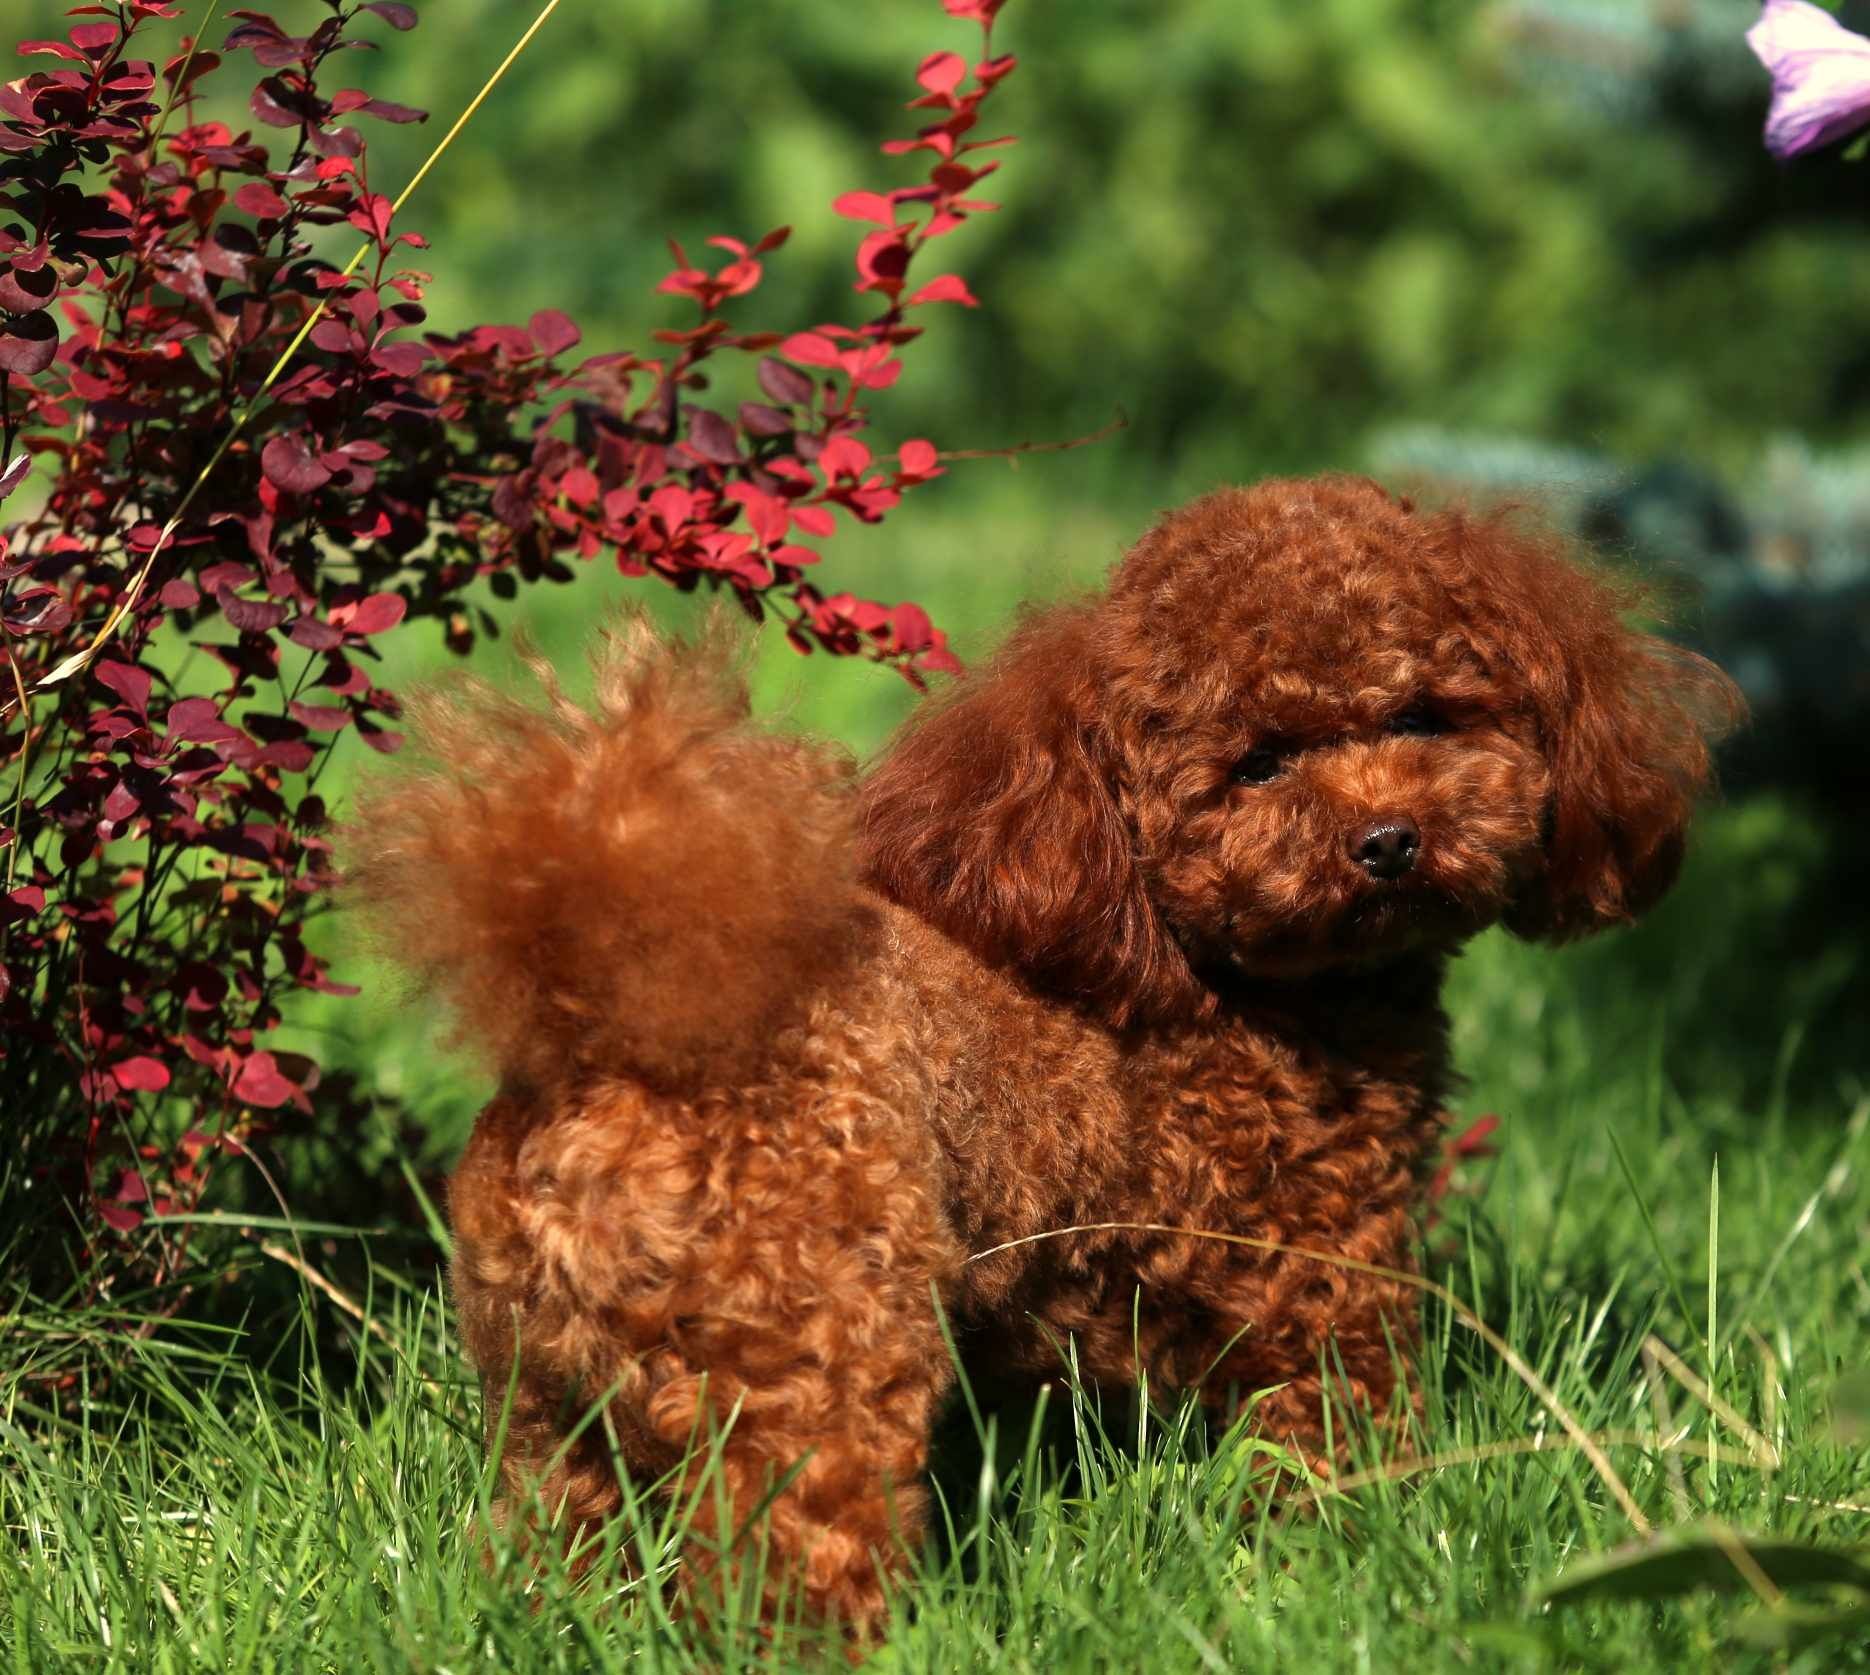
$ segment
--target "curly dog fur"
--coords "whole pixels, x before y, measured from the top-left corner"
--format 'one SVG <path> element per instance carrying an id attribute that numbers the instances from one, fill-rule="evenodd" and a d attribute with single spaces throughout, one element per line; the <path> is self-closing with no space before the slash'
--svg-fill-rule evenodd
<path id="1" fill-rule="evenodd" d="M 1401 1283 L 1250 1248 L 1117 1228 L 1040 1241 L 969 1264 L 968 1253 L 1080 1223 L 1154 1223 L 1233 1232 L 1406 1269 L 1419 1186 L 1452 1079 L 1439 986 L 1457 945 L 1497 921 L 1523 937 L 1561 940 L 1634 919 L 1671 884 L 1716 732 L 1739 713 L 1734 689 L 1712 666 L 1624 625 L 1633 599 L 1545 536 L 1458 510 L 1419 512 L 1363 479 L 1323 478 L 1218 492 L 1162 520 L 1116 568 L 1106 593 L 1031 614 L 994 660 L 924 707 L 865 777 L 830 749 L 755 726 L 725 637 L 686 647 L 632 625 L 601 655 L 596 703 L 530 708 L 472 683 L 430 698 L 416 719 L 427 759 L 366 797 L 350 835 L 353 884 L 389 950 L 449 997 L 462 1035 L 502 1076 L 454 1179 L 455 1287 L 465 1345 L 496 1393 L 517 1378 L 500 1467 L 509 1505 L 535 1493 L 576 1531 L 616 1509 L 620 1487 L 604 1427 L 571 1428 L 600 1399 L 627 1472 L 680 1494 L 692 1439 L 719 1429 L 726 1500 L 744 1513 L 795 1467 L 770 1509 L 773 1581 L 848 1622 L 873 1622 L 923 1520 L 927 1438 L 952 1376 L 937 1301 L 973 1353 L 1008 1371 L 1051 1371 L 1067 1338 L 1087 1379 L 1200 1390 L 1215 1407 L 1273 1386 L 1257 1417 L 1305 1451 L 1322 1452 L 1324 1384 L 1382 1414 L 1397 1400 L 1414 1299 Z M 732 1543 L 721 1497 L 700 1495 L 685 1577 L 705 1591 Z"/>

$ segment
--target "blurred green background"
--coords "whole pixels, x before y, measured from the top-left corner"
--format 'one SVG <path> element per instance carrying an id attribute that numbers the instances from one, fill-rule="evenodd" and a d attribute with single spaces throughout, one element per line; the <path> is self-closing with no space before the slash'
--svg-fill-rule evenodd
<path id="1" fill-rule="evenodd" d="M 1611 530 L 1626 555 L 1664 558 L 1689 579 L 1688 628 L 1707 555 L 1792 569 L 1840 544 L 1852 578 L 1869 543 L 1870 174 L 1832 154 L 1780 167 L 1760 147 L 1767 77 L 1743 44 L 1755 0 L 1012 0 L 995 40 L 1024 66 L 990 104 L 990 126 L 1020 136 L 988 195 L 1004 201 L 933 253 L 969 278 L 982 309 L 933 308 L 904 379 L 875 402 L 877 437 L 973 447 L 1083 435 L 1123 408 L 1129 428 L 1087 451 L 958 469 L 885 526 L 840 537 L 823 572 L 829 585 L 926 602 L 966 656 L 989 641 L 1012 601 L 1097 577 L 1156 509 L 1227 480 L 1325 468 L 1365 469 L 1547 500 L 1561 517 L 1592 512 L 1667 468 L 1663 539 Z M 445 330 L 562 307 L 584 325 L 588 349 L 644 345 L 654 326 L 687 323 L 688 305 L 653 293 L 670 262 L 663 240 L 796 229 L 736 318 L 748 326 L 862 317 L 849 260 L 861 227 L 829 212 L 837 192 L 908 182 L 916 164 L 875 151 L 917 120 L 900 108 L 922 54 L 976 41 L 934 1 L 566 0 L 405 212 L 432 241 L 432 323 Z M 371 24 L 382 52 L 352 54 L 327 75 L 435 113 L 424 127 L 365 122 L 373 184 L 394 193 L 535 13 L 531 0 L 446 0 L 406 36 Z M 912 695 L 876 670 L 810 671 L 807 718 L 873 746 Z M 544 624 L 591 616 L 622 584 L 593 575 L 574 603 L 527 596 L 508 614 Z M 287 0 L 278 19 L 303 30 L 324 14 L 316 0 Z M 28 25 L 59 29 L 57 8 L 27 0 Z M 1843 21 L 1870 27 L 1870 0 L 1850 0 Z"/>
<path id="2" fill-rule="evenodd" d="M 1682 630 L 1743 675 L 1761 719 L 1733 756 L 1739 808 L 1713 822 L 1698 884 L 1663 927 L 1573 955 L 1605 1031 L 1647 982 L 1692 992 L 1675 1057 L 1741 1089 L 1778 1074 L 1786 1015 L 1805 1020 L 1804 1062 L 1830 1097 L 1857 1075 L 1862 923 L 1845 912 L 1869 707 L 1870 173 L 1834 154 L 1776 166 L 1759 144 L 1768 82 L 1741 39 L 1759 8 L 1741 0 L 1012 0 L 995 36 L 1023 65 L 990 104 L 991 126 L 1020 136 L 987 194 L 1004 202 L 937 248 L 984 307 L 931 309 L 901 384 L 874 400 L 875 439 L 976 447 L 1080 436 L 1123 408 L 1128 428 L 1085 450 L 957 467 L 880 527 L 843 532 L 827 550 L 824 585 L 925 603 L 965 659 L 986 649 L 1017 603 L 1094 581 L 1159 508 L 1225 481 L 1335 467 L 1543 503 L 1617 558 L 1668 574 Z M 689 313 L 653 288 L 671 264 L 663 240 L 796 229 L 736 318 L 747 327 L 863 317 L 850 262 L 860 227 L 829 212 L 837 192 L 906 183 L 915 166 L 875 150 L 916 120 L 901 109 L 922 55 L 976 40 L 934 0 L 567 0 L 405 213 L 430 239 L 432 320 L 444 330 L 561 307 L 583 324 L 589 350 L 633 346 Z M 513 0 L 447 0 L 334 78 L 434 112 L 422 128 L 367 124 L 373 184 L 393 193 L 534 14 Z M 450 1132 L 480 1092 L 428 1046 L 427 1024 L 374 984 L 363 1001 L 320 1004 L 299 1019 L 322 1052 Z M 914 702 L 900 678 L 867 664 L 799 659 L 774 639 L 760 661 L 761 700 L 868 752 Z M 600 562 L 568 588 L 534 587 L 497 611 L 567 661 L 611 601 L 635 595 L 680 620 L 697 607 L 651 582 L 624 582 Z M 389 646 L 389 674 L 407 681 L 448 662 L 426 623 Z M 1500 952 L 1483 968 L 1517 984 L 1545 967 Z M 323 8 L 293 0 L 279 21 L 309 29 Z M 28 23 L 51 33 L 54 9 L 30 0 Z M 479 657 L 496 674 L 512 667 L 496 645 Z"/>
<path id="3" fill-rule="evenodd" d="M 992 127 L 1020 135 L 989 195 L 1004 201 L 934 253 L 968 277 L 984 307 L 934 309 L 902 383 L 876 401 L 877 436 L 968 447 L 1080 436 L 1124 409 L 1129 428 L 1086 451 L 959 469 L 885 526 L 840 538 L 823 573 L 829 585 L 925 602 L 967 656 L 987 644 L 1014 600 L 1097 577 L 1158 508 L 1225 481 L 1333 466 L 1549 500 L 1628 556 L 1662 563 L 1688 580 L 1683 615 L 1772 705 L 1808 663 L 1789 645 L 1836 621 L 1840 585 L 1862 649 L 1870 507 L 1862 386 L 1870 365 L 1870 175 L 1833 155 L 1777 166 L 1759 145 L 1767 78 L 1742 43 L 1754 0 L 1012 0 L 995 42 L 1024 61 L 990 106 Z M 975 34 L 931 1 L 567 0 L 409 209 L 432 241 L 434 322 L 445 329 L 563 307 L 597 348 L 637 345 L 688 307 L 653 292 L 670 263 L 663 241 L 796 228 L 738 317 L 749 326 L 860 317 L 849 258 L 861 228 L 828 211 L 838 191 L 907 182 L 915 164 L 878 156 L 877 141 L 908 130 L 912 66 L 937 46 L 971 51 Z M 425 128 L 368 124 L 375 183 L 394 191 L 534 12 L 513 0 L 451 0 L 342 74 L 436 115 Z M 802 680 L 805 718 L 869 748 L 903 712 L 911 694 L 874 670 L 801 668 L 782 655 L 774 686 Z M 1825 594 L 1824 606 L 1751 643 L 1759 587 Z M 621 584 L 593 577 L 575 604 L 526 598 L 514 615 L 582 623 Z M 305 27 L 320 9 L 304 0 L 281 19 Z M 1848 688 L 1870 711 L 1862 659 Z"/>

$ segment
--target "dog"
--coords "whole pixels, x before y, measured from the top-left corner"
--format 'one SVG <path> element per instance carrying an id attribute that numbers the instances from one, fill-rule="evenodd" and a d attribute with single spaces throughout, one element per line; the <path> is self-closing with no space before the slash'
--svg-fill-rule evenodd
<path id="1" fill-rule="evenodd" d="M 1440 987 L 1455 950 L 1486 926 L 1553 942 L 1636 920 L 1673 882 L 1716 738 L 1741 712 L 1735 688 L 1713 665 L 1626 624 L 1636 595 L 1512 516 L 1418 509 L 1367 480 L 1331 476 L 1219 491 L 1163 518 L 1116 566 L 1104 592 L 1029 614 L 992 660 L 925 704 L 865 774 L 830 747 L 759 727 L 719 627 L 689 645 L 629 624 L 599 657 L 594 703 L 533 705 L 472 682 L 428 696 L 413 714 L 424 758 L 363 798 L 349 838 L 349 886 L 389 951 L 450 1001 L 461 1038 L 501 1079 L 452 1181 L 453 1285 L 464 1345 L 486 1379 L 505 1506 L 544 1508 L 576 1536 L 619 1507 L 619 1473 L 693 1502 L 682 1585 L 704 1597 L 732 1563 L 736 1524 L 770 1496 L 768 1589 L 860 1629 L 877 1623 L 923 1523 L 929 1431 L 954 1377 L 944 1320 L 973 1360 L 1009 1376 L 1056 1374 L 1063 1343 L 1092 1385 L 1197 1392 L 1223 1423 L 1248 1391 L 1259 1427 L 1327 1467 L 1326 1402 L 1406 1414 L 1416 1213 L 1453 1079 Z"/>

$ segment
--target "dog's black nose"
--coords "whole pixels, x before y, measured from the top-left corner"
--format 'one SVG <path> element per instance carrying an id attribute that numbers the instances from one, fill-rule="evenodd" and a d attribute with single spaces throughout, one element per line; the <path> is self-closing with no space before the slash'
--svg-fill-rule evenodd
<path id="1" fill-rule="evenodd" d="M 1414 822 L 1405 817 L 1390 817 L 1373 822 L 1357 831 L 1350 841 L 1350 856 L 1373 877 L 1382 880 L 1393 880 L 1408 872 L 1414 865 L 1421 843 L 1420 832 Z"/>

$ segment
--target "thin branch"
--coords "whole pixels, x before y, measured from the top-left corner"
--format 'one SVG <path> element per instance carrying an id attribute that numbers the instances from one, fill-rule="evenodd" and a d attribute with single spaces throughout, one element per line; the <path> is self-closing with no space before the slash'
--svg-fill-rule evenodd
<path id="1" fill-rule="evenodd" d="M 1575 1452 L 1578 1444 L 1569 1436 L 1541 1435 L 1460 1447 L 1433 1454 L 1394 1461 L 1386 1465 L 1314 1483 L 1310 1491 L 1313 1499 L 1349 1494 L 1358 1489 L 1464 1465 L 1551 1452 Z M 1741 1450 L 1686 1437 L 1665 1437 L 1634 1431 L 1612 1429 L 1592 1433 L 1600 1446 L 1642 1448 L 1666 1454 L 1684 1453 L 1729 1464 L 1759 1466 L 1758 1460 Z"/>
<path id="2" fill-rule="evenodd" d="M 1870 1503 L 1865 1503 L 1823 1499 L 1803 1496 L 1791 1493 L 1782 1493 L 1780 1499 L 1784 1502 L 1823 1510 L 1861 1515 L 1870 1515 Z"/>
<path id="3" fill-rule="evenodd" d="M 302 1256 L 271 1240 L 259 1240 L 256 1245 L 262 1254 L 288 1267 L 382 1341 L 394 1347 L 394 1339 L 381 1322 L 367 1313 L 357 1301 Z"/>
<path id="4" fill-rule="evenodd" d="M 1644 1341 L 1644 1352 L 1650 1355 L 1698 1400 L 1745 1440 L 1753 1454 L 1755 1463 L 1765 1470 L 1777 1470 L 1781 1463 L 1778 1451 L 1767 1438 L 1685 1364 L 1665 1342 L 1651 1333 Z"/>
<path id="5" fill-rule="evenodd" d="M 1663 1384 L 1661 1362 L 1654 1352 L 1654 1338 L 1645 1341 L 1641 1348 L 1644 1382 L 1651 1404 L 1659 1435 L 1681 1437 L 1689 1427 L 1676 1425 Z M 1672 1453 L 1665 1456 L 1671 1503 L 1678 1521 L 1685 1521 L 1692 1516 L 1692 1506 L 1680 1460 Z"/>
<path id="6" fill-rule="evenodd" d="M 1039 442 L 1027 441 L 999 448 L 939 450 L 937 457 L 943 461 L 955 461 L 1003 458 L 1016 470 L 1020 457 L 1031 454 L 1071 451 L 1092 445 L 1127 427 L 1129 422 L 1126 412 L 1119 405 L 1110 421 L 1095 431 L 1068 440 Z"/>

